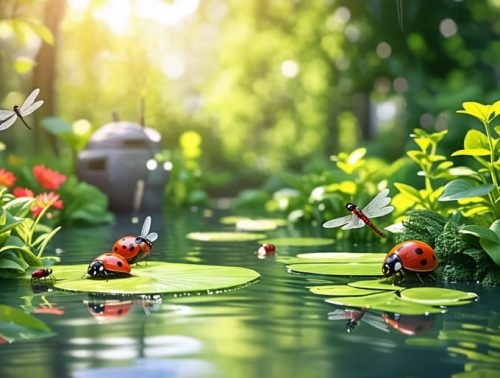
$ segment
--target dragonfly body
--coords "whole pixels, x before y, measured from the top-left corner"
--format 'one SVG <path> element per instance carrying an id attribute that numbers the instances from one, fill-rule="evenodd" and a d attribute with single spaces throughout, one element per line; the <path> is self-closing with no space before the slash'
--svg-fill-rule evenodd
<path id="1" fill-rule="evenodd" d="M 388 214 L 394 210 L 394 207 L 388 206 L 392 198 L 388 197 L 389 189 L 384 189 L 374 198 L 370 202 L 370 203 L 361 210 L 353 203 L 346 204 L 346 209 L 350 211 L 351 215 L 341 217 L 330 220 L 324 223 L 322 227 L 329 228 L 340 227 L 344 230 L 363 227 L 366 224 L 376 232 L 381 238 L 386 236 L 374 225 L 370 219 L 371 218 L 379 217 Z"/>
<path id="2" fill-rule="evenodd" d="M 380 236 L 385 239 L 385 234 L 378 229 L 373 223 L 356 205 L 352 203 L 348 203 L 345 207 L 360 219 L 373 230 Z"/>
<path id="3" fill-rule="evenodd" d="M 45 101 L 39 100 L 35 102 L 35 100 L 41 90 L 37 88 L 31 92 L 31 93 L 22 104 L 21 106 L 15 105 L 12 110 L 0 110 L 0 131 L 8 128 L 12 126 L 18 117 L 26 127 L 31 130 L 31 128 L 24 119 L 24 117 L 32 113 L 40 107 Z"/>

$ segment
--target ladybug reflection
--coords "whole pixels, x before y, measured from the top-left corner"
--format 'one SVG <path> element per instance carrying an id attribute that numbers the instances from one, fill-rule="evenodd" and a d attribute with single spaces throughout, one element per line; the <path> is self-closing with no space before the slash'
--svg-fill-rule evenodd
<path id="1" fill-rule="evenodd" d="M 418 315 L 414 316 L 408 315 L 403 315 L 392 313 L 383 313 L 382 318 L 384 322 L 399 332 L 405 335 L 412 336 L 420 335 L 425 333 L 429 331 L 433 328 L 436 318 L 435 316 L 429 315 Z"/>
<path id="2" fill-rule="evenodd" d="M 151 225 L 151 217 L 147 216 L 144 222 L 140 236 L 126 236 L 115 242 L 112 248 L 112 252 L 122 256 L 131 264 L 136 263 L 148 257 L 153 246 L 153 242 L 158 238 L 158 233 L 149 233 Z"/>
<path id="3" fill-rule="evenodd" d="M 127 314 L 131 307 L 133 303 L 132 301 L 104 300 L 92 300 L 86 302 L 89 313 L 100 323 L 109 323 L 118 320 L 122 318 Z"/>
<path id="4" fill-rule="evenodd" d="M 382 268 L 382 272 L 385 277 L 394 277 L 399 274 L 404 276 L 405 271 L 415 272 L 420 280 L 421 280 L 419 273 L 428 273 L 434 270 L 438 264 L 438 259 L 433 249 L 426 243 L 416 240 L 410 240 L 398 244 L 389 251 L 385 257 Z"/>
<path id="5" fill-rule="evenodd" d="M 373 327 L 385 332 L 389 331 L 388 327 L 380 317 L 379 315 L 368 311 L 367 307 L 360 309 L 339 309 L 328 313 L 328 320 L 347 320 L 345 327 L 347 332 L 350 333 L 359 325 L 361 321 L 365 322 Z"/>

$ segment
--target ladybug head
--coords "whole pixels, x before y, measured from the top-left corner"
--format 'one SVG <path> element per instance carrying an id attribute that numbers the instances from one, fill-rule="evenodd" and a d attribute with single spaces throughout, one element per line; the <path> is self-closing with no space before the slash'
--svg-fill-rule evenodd
<path id="1" fill-rule="evenodd" d="M 141 248 L 144 248 L 146 245 L 148 248 L 149 251 L 152 247 L 152 242 L 146 238 L 139 236 L 138 236 L 135 241 L 136 244 L 140 245 Z"/>
<path id="2" fill-rule="evenodd" d="M 348 211 L 353 211 L 356 207 L 356 205 L 352 203 L 347 203 L 345 206 Z"/>
<path id="3" fill-rule="evenodd" d="M 382 270 L 384 276 L 387 277 L 391 276 L 399 272 L 403 267 L 400 257 L 397 253 L 393 253 L 386 258 L 383 265 Z"/>
<path id="4" fill-rule="evenodd" d="M 89 266 L 87 271 L 88 275 L 92 276 L 96 276 L 97 275 L 104 270 L 104 266 L 101 260 L 94 260 Z"/>
<path id="5" fill-rule="evenodd" d="M 51 268 L 47 268 L 46 270 L 49 275 L 52 274 L 53 270 Z"/>

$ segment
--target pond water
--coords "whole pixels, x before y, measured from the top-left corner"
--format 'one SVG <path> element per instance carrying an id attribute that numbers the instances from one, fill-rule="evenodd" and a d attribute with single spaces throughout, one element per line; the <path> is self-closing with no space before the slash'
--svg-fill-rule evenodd
<path id="1" fill-rule="evenodd" d="M 101 298 L 55 290 L 47 291 L 28 282 L 20 283 L 2 282 L 1 303 L 29 314 L 49 327 L 51 332 L 42 337 L 0 345 L 0 377 L 109 377 L 136 377 L 143 373 L 149 377 L 372 377 L 477 377 L 482 373 L 500 376 L 500 289 L 472 284 L 450 285 L 446 287 L 475 292 L 480 296 L 479 301 L 462 306 L 448 307 L 445 314 L 429 317 L 400 318 L 398 330 L 385 321 L 379 312 L 366 312 L 351 333 L 346 331 L 346 323 L 354 313 L 324 302 L 325 297 L 309 293 L 308 286 L 346 282 L 342 279 L 324 276 L 291 274 L 286 271 L 285 265 L 274 258 L 258 259 L 255 254 L 258 242 L 205 243 L 186 239 L 185 234 L 195 231 L 230 231 L 235 227 L 221 225 L 215 216 L 207 217 L 191 213 L 186 215 L 167 216 L 153 215 L 153 230 L 160 234 L 151 258 L 159 261 L 248 267 L 260 272 L 262 277 L 259 281 L 240 289 L 212 295 L 166 296 L 149 300 L 142 298 Z M 89 229 L 64 229 L 52 242 L 64 264 L 87 263 L 99 253 L 107 251 L 118 237 L 134 232 L 140 226 L 131 224 L 129 217 L 122 217 L 115 225 Z M 280 247 L 277 252 L 281 256 L 292 256 L 304 252 L 346 250 L 337 243 L 330 246 L 316 247 Z M 269 237 L 306 236 L 321 236 L 322 230 L 308 229 L 297 230 L 284 227 L 267 233 Z M 349 250 L 383 251 L 387 247 L 373 246 L 357 247 Z"/>

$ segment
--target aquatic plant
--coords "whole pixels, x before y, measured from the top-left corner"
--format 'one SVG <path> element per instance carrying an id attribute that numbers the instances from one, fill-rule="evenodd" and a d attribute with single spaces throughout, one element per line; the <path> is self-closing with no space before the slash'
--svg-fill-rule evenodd
<path id="1" fill-rule="evenodd" d="M 36 199 L 28 197 L 22 197 L 16 198 L 11 194 L 7 192 L 7 188 L 3 187 L 0 192 L 0 278 L 5 278 L 22 276 L 25 272 L 31 268 L 41 266 L 58 259 L 55 257 L 44 257 L 42 256 L 48 244 L 53 237 L 60 229 L 60 226 L 53 229 L 39 223 L 53 203 L 49 202 L 45 206 L 36 216 L 32 215 L 28 216 Z"/>

